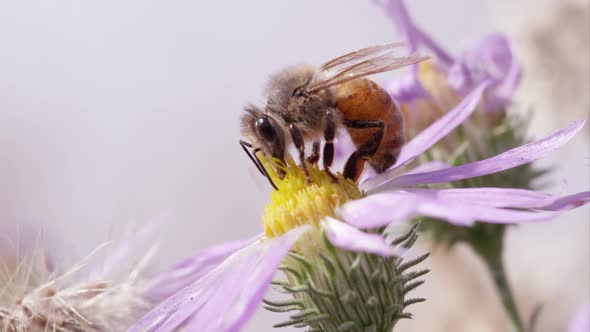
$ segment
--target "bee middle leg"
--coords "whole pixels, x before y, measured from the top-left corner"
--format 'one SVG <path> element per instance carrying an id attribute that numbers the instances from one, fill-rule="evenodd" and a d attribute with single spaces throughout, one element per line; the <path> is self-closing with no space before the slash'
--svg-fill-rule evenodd
<path id="1" fill-rule="evenodd" d="M 323 167 L 326 172 L 331 176 L 334 181 L 338 179 L 331 173 L 330 168 L 333 162 L 334 156 L 334 144 L 333 142 L 335 138 L 336 128 L 336 123 L 334 117 L 333 110 L 329 109 L 325 114 L 324 119 L 324 140 L 325 140 L 323 152 Z"/>
<path id="2" fill-rule="evenodd" d="M 376 152 L 384 136 L 384 122 L 380 120 L 344 120 L 344 124 L 349 128 L 366 129 L 373 128 L 377 129 L 374 134 L 353 153 L 346 162 L 344 169 L 344 176 L 351 179 L 356 182 L 360 176 L 367 160 L 371 159 Z"/>

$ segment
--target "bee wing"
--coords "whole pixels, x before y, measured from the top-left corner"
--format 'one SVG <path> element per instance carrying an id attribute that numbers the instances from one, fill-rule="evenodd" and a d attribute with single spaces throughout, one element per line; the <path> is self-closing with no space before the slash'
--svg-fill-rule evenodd
<path id="1" fill-rule="evenodd" d="M 396 48 L 403 47 L 407 44 L 401 42 L 382 45 L 377 45 L 354 51 L 331 60 L 321 65 L 320 70 L 329 70 L 340 65 L 348 63 L 349 64 L 358 62 L 369 57 L 373 57 L 379 54 L 385 52 L 392 51 Z"/>
<path id="2" fill-rule="evenodd" d="M 422 61 L 429 58 L 426 56 L 421 56 L 414 54 L 408 56 L 398 57 L 393 54 L 394 49 L 404 45 L 403 43 L 395 43 L 393 44 L 375 46 L 363 49 L 338 57 L 323 64 L 320 68 L 310 87 L 310 91 L 318 91 L 347 81 L 373 74 L 396 69 Z"/>

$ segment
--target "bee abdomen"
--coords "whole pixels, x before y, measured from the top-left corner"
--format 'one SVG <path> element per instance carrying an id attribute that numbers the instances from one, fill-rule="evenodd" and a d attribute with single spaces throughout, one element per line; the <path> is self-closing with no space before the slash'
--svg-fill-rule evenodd
<path id="1" fill-rule="evenodd" d="M 336 106 L 342 113 L 344 119 L 351 120 L 381 120 L 384 124 L 384 136 L 376 152 L 368 162 L 379 173 L 383 172 L 394 164 L 405 141 L 403 121 L 403 116 L 387 92 L 373 81 L 363 78 L 342 83 L 337 87 L 336 98 Z M 374 134 L 377 129 L 368 129 L 346 128 L 356 146 L 358 147 L 365 143 Z"/>

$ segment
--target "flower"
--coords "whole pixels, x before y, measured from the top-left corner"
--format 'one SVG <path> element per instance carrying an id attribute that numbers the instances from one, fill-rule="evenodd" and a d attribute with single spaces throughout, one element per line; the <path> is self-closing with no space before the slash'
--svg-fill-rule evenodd
<path id="1" fill-rule="evenodd" d="M 391 288 L 380 287 L 378 297 L 374 294 L 373 289 L 357 291 L 340 283 L 348 279 L 335 270 L 333 275 L 315 275 L 313 284 L 309 284 L 307 277 L 302 278 L 301 284 L 292 284 L 287 281 L 280 281 L 285 290 L 301 295 L 299 300 L 290 306 L 282 302 L 266 301 L 269 310 L 287 311 L 302 302 L 306 292 L 311 291 L 326 294 L 327 290 L 322 288 L 330 282 L 329 289 L 349 290 L 335 305 L 362 298 L 376 306 L 381 305 L 381 300 L 388 304 L 389 314 L 376 324 L 384 325 L 377 330 L 391 330 L 396 321 L 410 316 L 402 312 L 403 308 L 422 299 L 403 300 L 405 295 L 421 283 L 410 283 L 425 272 L 403 274 L 404 271 L 423 260 L 426 256 L 402 264 L 398 258 L 416 237 L 402 237 L 392 246 L 379 234 L 364 233 L 332 217 L 335 209 L 351 199 L 361 198 L 362 194 L 355 183 L 338 173 L 338 182 L 316 165 L 308 165 L 309 183 L 304 171 L 291 160 L 285 165 L 271 159 L 261 159 L 278 190 L 272 192 L 271 203 L 266 207 L 263 219 L 264 233 L 255 237 L 210 248 L 175 266 L 168 275 L 176 278 L 185 275 L 184 281 L 193 280 L 188 286 L 163 302 L 132 327 L 129 331 L 170 331 L 182 327 L 191 331 L 237 331 L 243 326 L 260 303 L 277 270 L 284 269 L 299 277 L 305 273 L 293 265 L 317 266 L 319 259 L 332 266 L 341 266 L 343 261 L 358 260 L 356 272 L 366 276 L 369 268 L 365 266 L 363 252 L 383 256 L 390 264 L 382 264 L 369 270 L 381 272 L 374 281 L 381 284 L 383 278 L 390 282 Z M 278 325 L 291 325 L 303 323 L 315 324 L 327 316 L 327 312 L 340 309 L 336 307 L 324 308 L 322 312 L 306 311 L 293 320 Z M 334 330 L 340 326 L 348 326 L 354 328 L 357 321 L 345 319 L 336 322 L 332 320 L 321 324 L 333 326 Z M 335 251 L 335 246 L 359 254 L 343 258 L 345 251 Z M 280 266 L 288 259 L 293 260 L 285 267 Z M 165 287 L 169 281 L 164 280 L 158 284 Z M 310 297 L 307 301 L 316 301 Z"/>
<path id="2" fill-rule="evenodd" d="M 495 173 L 531 162 L 564 144 L 580 130 L 585 121 L 580 121 L 541 140 L 510 150 L 488 159 L 453 167 L 439 163 L 430 163 L 401 174 L 401 169 L 443 138 L 473 113 L 486 88 L 490 83 L 486 81 L 475 88 L 457 106 L 411 140 L 402 150 L 396 164 L 384 173 L 367 178 L 360 187 L 338 174 L 336 182 L 322 170 L 310 167 L 310 181 L 306 181 L 303 170 L 289 160 L 286 166 L 260 156 L 278 188 L 272 195 L 263 217 L 264 233 L 247 241 L 217 248 L 224 254 L 202 258 L 210 263 L 201 277 L 163 302 L 134 325 L 129 331 L 170 331 L 182 326 L 193 331 L 238 331 L 247 321 L 260 303 L 279 266 L 292 250 L 309 259 L 327 251 L 324 246 L 332 245 L 343 250 L 393 257 L 401 254 L 400 249 L 392 247 L 377 230 L 396 221 L 408 220 L 416 214 L 434 216 L 464 225 L 476 221 L 499 223 L 517 223 L 550 219 L 560 212 L 588 202 L 590 193 L 583 193 L 562 198 L 521 189 L 499 188 L 433 189 L 417 187 L 424 184 L 442 183 Z M 323 233 L 328 241 L 322 242 Z M 282 179 L 277 175 L 285 173 Z"/>
<path id="3" fill-rule="evenodd" d="M 421 137 L 425 137 L 432 128 L 422 131 L 424 125 L 439 119 L 439 123 L 445 124 L 444 117 L 452 121 L 450 116 L 442 110 L 458 103 L 459 97 L 470 91 L 483 89 L 481 105 L 485 111 L 502 112 L 510 104 L 521 77 L 522 69 L 513 52 L 511 44 L 507 38 L 498 34 L 487 35 L 473 48 L 454 58 L 439 45 L 413 21 L 402 0 L 386 0 L 377 2 L 392 20 L 397 29 L 407 37 L 410 48 L 414 50 L 424 48 L 433 54 L 434 62 L 424 62 L 415 66 L 409 76 L 392 82 L 390 92 L 400 103 L 410 121 L 409 128 L 416 141 Z M 442 155 L 444 162 L 431 156 L 424 158 L 429 162 L 419 168 L 432 167 L 446 168 L 445 162 L 472 161 L 453 169 L 440 169 L 424 174 L 408 174 L 393 178 L 395 170 L 422 154 L 426 149 L 419 149 L 409 158 L 401 154 L 399 163 L 385 173 L 367 181 L 366 188 L 373 191 L 385 191 L 389 188 L 446 183 L 495 173 L 529 163 L 560 144 L 559 140 L 578 130 L 582 122 L 577 123 L 545 139 L 533 143 L 523 144 L 521 124 L 507 117 L 492 117 L 489 113 L 484 117 L 461 118 L 461 127 L 456 130 L 445 131 L 445 145 L 436 146 L 433 155 Z M 553 213 L 539 213 L 540 210 L 549 211 L 564 208 L 570 204 L 587 204 L 587 192 L 563 198 L 564 206 L 557 207 L 557 201 L 551 205 L 543 206 L 551 197 L 547 195 L 525 190 L 530 188 L 532 180 L 544 172 L 531 170 L 529 167 L 511 171 L 511 177 L 482 182 L 504 187 L 517 187 L 521 189 L 480 188 L 472 183 L 462 183 L 457 186 L 474 188 L 420 189 L 405 190 L 394 197 L 401 202 L 424 201 L 426 205 L 422 208 L 431 211 L 425 214 L 462 225 L 478 220 L 502 223 L 502 215 L 506 216 L 505 223 L 511 223 L 508 216 L 528 218 L 550 218 Z M 482 210 L 469 215 L 465 209 L 459 216 L 436 216 L 443 210 L 452 213 L 453 208 L 445 208 L 443 196 L 461 200 L 474 209 L 474 205 L 492 202 L 500 211 L 486 213 Z M 516 164 L 503 164 L 507 160 L 512 160 L 512 153 L 523 154 L 524 158 Z M 373 195 L 371 200 L 394 199 L 387 193 L 385 197 Z M 511 208 L 537 208 L 538 212 L 515 210 Z M 413 146 L 407 145 L 404 152 L 413 150 Z M 476 157 L 488 159 L 481 161 L 473 161 Z M 354 213 L 354 206 L 349 206 L 350 213 Z M 523 202 L 516 200 L 516 196 L 522 197 Z M 454 122 L 452 128 L 458 127 Z"/>
<path id="4" fill-rule="evenodd" d="M 443 189 L 415 188 L 420 185 L 437 184 L 482 176 L 499 172 L 532 162 L 567 142 L 581 129 L 585 121 L 579 121 L 549 136 L 532 143 L 523 145 L 487 159 L 453 167 L 437 162 L 422 165 L 403 174 L 396 175 L 400 168 L 415 159 L 462 122 L 474 111 L 477 102 L 486 85 L 482 84 L 472 92 L 452 111 L 446 114 L 417 136 L 404 147 L 396 164 L 385 172 L 367 179 L 361 184 L 370 195 L 362 199 L 351 202 L 343 206 L 340 212 L 348 223 L 361 228 L 377 227 L 404 220 L 416 214 L 439 218 L 455 224 L 467 225 L 476 221 L 493 223 L 510 224 L 552 219 L 557 212 L 577 207 L 590 202 L 590 191 L 563 197 L 558 197 L 524 189 L 502 188 L 457 188 Z"/>
<path id="5" fill-rule="evenodd" d="M 478 111 L 469 118 L 435 147 L 420 157 L 421 169 L 429 165 L 444 168 L 419 175 L 413 174 L 389 177 L 387 183 L 371 189 L 380 194 L 369 196 L 366 203 L 360 202 L 346 207 L 353 218 L 358 218 L 364 225 L 374 218 L 372 225 L 389 222 L 392 218 L 404 219 L 404 215 L 377 213 L 368 218 L 359 212 L 368 210 L 381 211 L 394 200 L 399 204 L 411 205 L 409 213 L 418 213 L 426 218 L 421 218 L 423 227 L 436 242 L 446 244 L 449 248 L 458 241 L 467 244 L 485 263 L 502 300 L 502 304 L 516 331 L 525 331 L 525 326 L 516 307 L 503 267 L 504 239 L 508 225 L 552 218 L 560 211 L 588 203 L 590 194 L 586 192 L 560 198 L 531 190 L 540 176 L 549 172 L 531 163 L 545 149 L 552 149 L 557 141 L 568 136 L 568 128 L 560 131 L 553 136 L 528 145 L 525 133 L 529 120 L 510 113 L 513 97 L 522 77 L 522 68 L 515 56 L 511 42 L 503 35 L 493 34 L 484 37 L 472 48 L 455 57 L 449 54 L 428 35 L 412 20 L 402 0 L 386 0 L 378 2 L 414 50 L 420 49 L 433 55 L 433 61 L 415 65 L 407 77 L 390 83 L 390 93 L 400 101 L 400 106 L 406 117 L 409 135 L 418 138 L 427 125 L 445 116 L 445 111 L 458 103 L 460 98 L 480 84 L 487 83 Z M 521 162 L 514 159 L 512 153 L 523 154 Z M 399 187 L 427 186 L 427 188 L 401 188 Z M 383 178 L 368 183 L 374 186 Z M 460 166 L 449 168 L 445 163 Z M 503 173 L 494 173 L 511 168 Z M 582 123 L 568 127 L 572 129 Z"/>
<path id="6" fill-rule="evenodd" d="M 432 90 L 433 86 L 424 83 L 424 78 L 419 76 L 432 75 L 441 75 L 446 79 L 448 87 L 459 96 L 463 96 L 481 83 L 486 81 L 490 83 L 485 95 L 485 107 L 487 111 L 501 110 L 512 101 L 512 97 L 521 79 L 522 69 L 520 64 L 515 58 L 511 44 L 507 38 L 500 34 L 493 34 L 483 37 L 479 43 L 456 58 L 451 55 L 430 36 L 423 31 L 412 19 L 402 0 L 385 0 L 377 2 L 392 20 L 397 29 L 406 37 L 410 48 L 413 52 L 423 48 L 433 55 L 435 64 L 427 63 L 415 66 L 409 77 L 394 82 L 390 88 L 396 100 L 402 103 L 421 97 L 436 97 L 437 91 Z M 423 66 L 421 74 L 418 66 Z"/>
<path id="7" fill-rule="evenodd" d="M 480 107 L 484 114 L 472 118 L 467 123 L 474 123 L 477 127 L 489 130 L 501 122 L 505 109 L 512 104 L 512 99 L 521 80 L 522 68 L 514 53 L 512 44 L 505 35 L 496 33 L 485 36 L 474 46 L 455 58 L 414 22 L 402 0 L 383 0 L 376 2 L 390 19 L 398 31 L 406 38 L 411 50 L 415 51 L 420 50 L 432 54 L 432 60 L 413 65 L 408 75 L 390 82 L 388 89 L 393 98 L 399 103 L 407 123 L 407 135 L 414 136 L 448 110 L 455 106 L 467 93 L 483 82 L 487 82 L 489 86 L 484 93 Z"/>
<path id="8" fill-rule="evenodd" d="M 0 262 L 4 269 L 0 278 L 0 330 L 10 332 L 15 331 L 91 331 L 100 332 L 124 330 L 154 306 L 161 298 L 147 295 L 154 284 L 153 278 L 147 271 L 156 248 L 152 244 L 153 227 L 146 227 L 130 236 L 126 236 L 118 246 L 109 246 L 113 249 L 101 259 L 97 256 L 108 248 L 110 243 L 104 243 L 93 250 L 89 255 L 70 267 L 64 266 L 63 259 L 56 259 L 59 255 L 47 245 L 48 237 L 44 235 L 33 236 L 32 229 L 17 235 L 9 229 L 4 235 L 15 241 L 17 246 L 3 246 L 4 250 L 0 254 Z M 149 249 L 138 255 L 139 249 L 146 246 L 150 242 Z"/>

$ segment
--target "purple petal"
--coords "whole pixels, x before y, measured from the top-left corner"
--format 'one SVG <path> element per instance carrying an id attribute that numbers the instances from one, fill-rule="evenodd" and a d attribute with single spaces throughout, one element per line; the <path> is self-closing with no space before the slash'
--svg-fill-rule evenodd
<path id="1" fill-rule="evenodd" d="M 210 247 L 203 250 L 191 257 L 177 264 L 170 269 L 159 276 L 150 290 L 148 295 L 151 300 L 156 301 L 160 301 L 168 297 L 179 290 L 199 279 L 221 263 L 228 257 L 237 251 L 261 238 L 261 234 L 250 239 L 234 241 Z"/>
<path id="2" fill-rule="evenodd" d="M 412 174 L 419 173 L 428 172 L 445 169 L 450 167 L 452 166 L 448 163 L 444 162 L 435 160 L 435 161 L 426 162 L 417 166 L 414 168 L 404 173 L 405 174 Z"/>
<path id="3" fill-rule="evenodd" d="M 520 62 L 514 59 L 512 60 L 509 67 L 500 83 L 492 91 L 492 96 L 488 103 L 486 103 L 486 111 L 501 109 L 500 108 L 510 103 L 520 83 L 522 75 L 522 66 Z"/>
<path id="4" fill-rule="evenodd" d="M 453 62 L 453 58 L 441 45 L 434 41 L 430 35 L 426 33 L 419 27 L 415 26 L 415 32 L 418 36 L 419 39 L 424 47 L 430 50 L 438 61 L 443 67 L 448 68 Z"/>
<path id="5" fill-rule="evenodd" d="M 502 81 L 514 62 L 512 50 L 509 41 L 505 36 L 498 34 L 483 37 L 476 46 L 464 52 L 448 71 L 448 81 L 450 86 L 456 91 L 460 93 L 465 93 L 469 90 L 476 84 L 485 80 L 490 80 L 494 85 Z"/>
<path id="6" fill-rule="evenodd" d="M 452 65 L 448 72 L 448 78 L 449 86 L 460 94 L 465 93 L 473 88 L 477 84 L 486 80 L 493 83 L 486 96 L 486 106 L 487 110 L 497 110 L 502 108 L 513 99 L 512 97 L 520 81 L 522 69 L 520 64 L 515 58 L 509 40 L 505 36 L 498 34 L 494 34 L 485 37 L 473 48 L 463 53 L 459 60 Z"/>
<path id="7" fill-rule="evenodd" d="M 427 34 L 418 27 L 412 19 L 403 1 L 401 0 L 386 0 L 386 4 L 380 3 L 387 15 L 391 18 L 394 25 L 399 32 L 405 36 L 409 45 L 411 52 L 417 51 L 419 47 L 423 46 L 428 49 L 431 50 L 439 61 L 446 66 L 449 66 L 453 61 L 452 57 Z"/>
<path id="8" fill-rule="evenodd" d="M 560 198 L 556 200 L 550 204 L 539 208 L 540 210 L 553 211 L 560 211 L 573 209 L 589 203 L 590 203 L 590 192 L 586 191 Z"/>
<path id="9" fill-rule="evenodd" d="M 403 104 L 409 103 L 417 99 L 422 98 L 429 98 L 430 94 L 425 90 L 418 78 L 416 70 L 412 69 L 409 73 L 394 80 L 388 85 L 387 90 L 392 97 L 395 102 Z"/>
<path id="10" fill-rule="evenodd" d="M 476 220 L 484 222 L 501 223 L 521 223 L 546 220 L 550 219 L 558 215 L 558 213 L 546 213 L 539 211 L 526 211 L 500 208 L 533 209 L 547 211 L 562 211 L 574 208 L 587 203 L 590 199 L 590 193 L 586 192 L 573 195 L 558 199 L 553 196 L 529 190 L 504 188 L 458 188 L 441 190 L 431 189 L 408 189 L 407 192 L 419 195 L 417 213 L 446 219 L 453 223 L 468 223 Z M 456 208 L 460 215 L 455 215 L 455 211 L 443 211 L 448 209 L 452 210 Z"/>
<path id="11" fill-rule="evenodd" d="M 387 244 L 383 235 L 381 234 L 372 234 L 366 233 L 350 225 L 330 217 L 326 217 L 322 222 L 322 226 L 326 231 L 327 237 L 334 246 L 348 250 L 358 252 L 362 252 L 381 255 L 382 256 L 390 256 L 402 253 Z"/>
<path id="12" fill-rule="evenodd" d="M 383 6 L 386 11 L 388 16 L 392 19 L 392 22 L 396 28 L 402 34 L 406 37 L 411 53 L 415 52 L 419 46 L 419 36 L 416 32 L 415 26 L 403 1 L 399 0 L 390 0 L 385 4 Z"/>
<path id="13" fill-rule="evenodd" d="M 503 224 L 516 224 L 540 221 L 544 221 L 552 219 L 559 214 L 555 213 L 517 210 L 498 208 L 491 206 L 471 204 L 467 205 L 457 201 L 438 199 L 423 199 L 418 205 L 417 214 L 442 219 L 454 224 L 461 225 L 469 225 L 476 221 L 481 222 Z"/>
<path id="14" fill-rule="evenodd" d="M 467 205 L 473 204 L 482 205 L 493 207 L 508 207 L 524 209 L 533 208 L 540 208 L 549 204 L 555 199 L 550 195 L 530 190 L 522 189 L 504 188 L 482 187 L 480 188 L 464 188 L 442 189 L 406 189 L 406 191 L 419 195 L 435 197 L 441 200 L 452 201 Z"/>
<path id="15" fill-rule="evenodd" d="M 447 74 L 447 80 L 450 87 L 457 92 L 461 94 L 467 92 L 468 88 L 473 86 L 475 81 L 471 71 L 468 66 L 464 63 L 460 61 L 453 64 L 453 65 L 449 70 Z"/>
<path id="16" fill-rule="evenodd" d="M 393 221 L 398 221 L 405 220 L 414 215 L 417 207 L 417 200 L 416 196 L 402 191 L 391 192 L 374 194 L 358 200 L 351 201 L 342 206 L 338 212 L 346 222 L 359 228 L 366 229 L 380 227 L 389 224 Z"/>
<path id="17" fill-rule="evenodd" d="M 493 223 L 510 224 L 549 220 L 559 214 L 547 212 L 547 205 L 557 200 L 549 195 L 521 189 L 489 188 L 459 188 L 442 190 L 432 189 L 406 189 L 370 195 L 364 198 L 346 203 L 339 211 L 340 215 L 349 223 L 359 228 L 372 228 L 384 226 L 396 222 L 405 221 L 414 216 L 420 215 L 444 219 L 453 224 L 468 225 L 476 221 Z M 572 206 L 573 202 L 579 202 L 582 197 L 576 195 L 576 199 L 568 199 L 568 206 Z M 519 210 L 533 208 L 543 211 Z"/>
<path id="18" fill-rule="evenodd" d="M 457 105 L 454 109 L 443 116 L 424 130 L 402 148 L 396 164 L 386 171 L 372 178 L 367 179 L 362 185 L 366 188 L 373 188 L 392 179 L 396 170 L 410 162 L 447 135 L 469 117 L 475 109 L 487 84 L 483 83 L 476 88 Z"/>
<path id="19" fill-rule="evenodd" d="M 380 187 L 379 190 L 403 186 L 426 184 L 442 183 L 476 177 L 495 173 L 529 163 L 540 158 L 568 142 L 585 124 L 585 120 L 580 120 L 570 126 L 558 131 L 551 135 L 537 141 L 523 145 L 487 159 L 437 171 L 413 174 L 406 174 L 396 178 Z"/>
<path id="20" fill-rule="evenodd" d="M 413 160 L 450 133 L 454 129 L 461 124 L 472 114 L 476 107 L 487 84 L 480 84 L 452 110 L 443 116 L 432 124 L 404 146 L 393 169 L 398 168 L 408 163 Z"/>
<path id="21" fill-rule="evenodd" d="M 310 227 L 304 226 L 292 230 L 280 237 L 269 239 L 262 239 L 236 252 L 217 267 L 201 278 L 164 301 L 135 324 L 129 331 L 173 331 L 181 326 L 190 331 L 218 331 L 222 332 L 237 331 L 246 323 L 256 309 L 269 285 L 278 266 L 301 234 L 305 233 Z"/>

